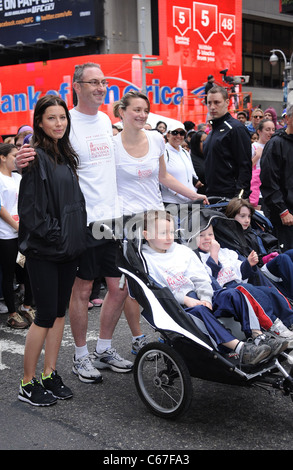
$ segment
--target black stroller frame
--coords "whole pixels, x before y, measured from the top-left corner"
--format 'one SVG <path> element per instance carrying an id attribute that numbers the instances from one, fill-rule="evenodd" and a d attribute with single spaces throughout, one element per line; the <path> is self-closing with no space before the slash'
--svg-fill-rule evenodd
<path id="1" fill-rule="evenodd" d="M 141 314 L 147 322 L 159 335 L 158 341 L 153 341 L 142 348 L 136 357 L 133 370 L 136 389 L 141 400 L 152 413 L 163 418 L 175 419 L 182 415 L 189 409 L 193 396 L 193 388 L 191 378 L 197 378 L 219 383 L 243 386 L 258 386 L 267 390 L 277 389 L 285 396 L 290 396 L 293 401 L 293 369 L 290 365 L 290 356 L 285 352 L 272 360 L 264 361 L 254 366 L 242 366 L 238 356 L 230 357 L 220 354 L 213 346 L 208 337 L 204 335 L 192 319 L 175 299 L 170 290 L 157 284 L 149 275 L 146 263 L 141 250 L 142 242 L 142 236 L 127 238 L 121 235 L 117 237 L 109 226 L 102 224 L 105 231 L 109 231 L 118 245 L 117 266 L 126 280 L 131 297 L 135 298 L 142 308 Z M 236 331 L 240 330 L 238 322 L 234 321 Z M 230 321 L 229 327 L 233 333 L 233 326 Z"/>

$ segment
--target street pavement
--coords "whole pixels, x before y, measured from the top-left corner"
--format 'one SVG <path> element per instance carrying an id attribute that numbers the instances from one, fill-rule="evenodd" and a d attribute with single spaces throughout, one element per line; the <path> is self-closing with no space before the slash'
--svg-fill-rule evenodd
<path id="1" fill-rule="evenodd" d="M 35 407 L 17 400 L 19 383 L 22 376 L 22 365 L 25 340 L 27 330 L 14 330 L 6 326 L 7 314 L 0 314 L 0 450 L 97 450 L 97 462 L 105 464 L 111 463 L 103 459 L 113 459 L 122 451 L 125 458 L 129 455 L 140 456 L 140 460 L 127 464 L 133 467 L 140 463 L 152 465 L 162 463 L 174 464 L 174 462 L 161 460 L 151 461 L 153 455 L 169 455 L 194 457 L 191 451 L 216 450 L 293 450 L 292 430 L 293 404 L 289 397 L 284 397 L 278 392 L 275 396 L 257 388 L 245 388 L 214 383 L 193 379 L 193 400 L 190 408 L 186 414 L 174 421 L 158 418 L 146 409 L 137 394 L 132 373 L 125 374 L 117 373 L 107 370 L 102 371 L 103 382 L 95 385 L 81 383 L 71 370 L 74 345 L 68 315 L 57 369 L 63 380 L 73 391 L 74 396 L 71 400 L 60 401 L 54 406 L 43 408 Z M 119 353 L 130 360 L 135 358 L 130 352 L 131 336 L 127 322 L 122 314 L 116 329 L 113 342 Z M 100 308 L 96 307 L 89 311 L 88 343 L 91 351 L 94 349 L 98 330 Z M 142 320 L 143 329 L 149 336 L 150 340 L 157 339 L 157 334 Z M 38 372 L 40 376 L 42 364 L 40 361 Z M 111 464 L 124 463 L 120 460 Z"/>

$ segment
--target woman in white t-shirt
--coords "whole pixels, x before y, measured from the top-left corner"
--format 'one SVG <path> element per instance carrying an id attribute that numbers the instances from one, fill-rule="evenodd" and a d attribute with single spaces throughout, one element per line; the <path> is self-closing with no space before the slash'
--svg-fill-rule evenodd
<path id="1" fill-rule="evenodd" d="M 120 205 L 123 214 L 129 215 L 139 213 L 151 209 L 164 209 L 160 187 L 160 183 L 191 200 L 199 199 L 208 204 L 206 197 L 183 185 L 167 172 L 164 158 L 165 144 L 163 136 L 158 132 L 144 129 L 150 110 L 150 103 L 146 95 L 138 91 L 130 91 L 114 104 L 114 115 L 123 121 L 123 130 L 113 138 L 116 166 L 117 186 Z M 139 323 L 140 313 L 138 304 L 128 297 L 124 308 L 128 313 L 127 317 L 129 323 L 131 317 L 129 325 L 133 334 L 132 351 L 135 355 L 145 343 L 146 338 L 141 332 Z"/>
<path id="2" fill-rule="evenodd" d="M 165 162 L 167 171 L 183 184 L 191 190 L 197 192 L 197 187 L 195 186 L 198 182 L 198 178 L 193 166 L 193 164 L 189 152 L 183 148 L 183 144 L 186 133 L 183 123 L 176 123 L 168 128 L 167 139 L 168 141 L 165 148 Z M 161 190 L 164 203 L 186 204 L 193 201 L 191 199 L 175 192 L 172 190 L 162 185 Z"/>
<path id="3" fill-rule="evenodd" d="M 156 131 L 148 131 L 144 129 L 150 110 L 150 104 L 148 98 L 139 91 L 130 91 L 123 96 L 120 101 L 114 104 L 114 115 L 122 119 L 123 123 L 123 130 L 114 138 L 118 194 L 123 212 L 128 214 L 141 212 L 150 209 L 163 209 L 163 201 L 159 183 L 190 200 L 200 200 L 207 202 L 206 196 L 197 194 L 196 190 L 186 186 L 179 181 L 167 171 L 164 157 L 165 143 L 161 134 Z"/>
<path id="4" fill-rule="evenodd" d="M 12 144 L 0 144 L 0 199 L 1 203 L 0 220 L 0 263 L 2 271 L 2 287 L 4 299 L 8 310 L 9 316 L 7 322 L 12 328 L 27 328 L 28 324 L 16 311 L 13 285 L 15 269 L 15 265 L 18 251 L 18 200 L 19 188 L 21 177 L 15 170 L 14 160 L 18 148 Z"/>
<path id="5" fill-rule="evenodd" d="M 251 192 L 249 199 L 250 203 L 255 207 L 259 209 L 261 196 L 260 191 L 260 161 L 265 144 L 268 142 L 275 131 L 275 125 L 271 119 L 266 118 L 261 120 L 257 128 L 258 140 L 252 144 L 252 167 Z"/>

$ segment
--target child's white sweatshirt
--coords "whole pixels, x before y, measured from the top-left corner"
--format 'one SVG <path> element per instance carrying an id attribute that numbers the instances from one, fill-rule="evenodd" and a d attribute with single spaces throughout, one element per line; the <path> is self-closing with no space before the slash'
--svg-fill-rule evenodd
<path id="1" fill-rule="evenodd" d="M 148 266 L 150 276 L 161 285 L 169 287 L 177 301 L 183 305 L 185 296 L 191 291 L 195 291 L 199 300 L 212 302 L 213 291 L 210 278 L 198 256 L 189 248 L 183 245 L 173 243 L 170 249 L 163 253 L 160 253 L 154 250 L 147 244 L 143 245 L 143 254 Z"/>

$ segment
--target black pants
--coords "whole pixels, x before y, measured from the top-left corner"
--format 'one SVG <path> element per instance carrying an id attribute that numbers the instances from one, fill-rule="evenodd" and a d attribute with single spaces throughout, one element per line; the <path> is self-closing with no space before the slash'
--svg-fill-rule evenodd
<path id="1" fill-rule="evenodd" d="M 23 284 L 24 286 L 24 297 L 23 304 L 28 306 L 32 306 L 33 302 L 33 299 L 31 289 L 28 272 L 27 271 L 26 265 L 25 263 L 23 268 L 18 264 L 16 264 L 15 272 L 16 280 L 17 284 Z"/>
<path id="2" fill-rule="evenodd" d="M 14 292 L 13 285 L 15 270 L 16 261 L 18 250 L 18 237 L 13 239 L 0 239 L 0 263 L 2 271 L 2 291 L 5 302 L 9 313 L 15 312 L 15 297 Z"/>
<path id="3" fill-rule="evenodd" d="M 76 276 L 77 266 L 77 260 L 64 263 L 58 263 L 26 257 L 26 264 L 30 279 L 31 286 L 36 308 L 35 324 L 41 327 L 48 328 L 52 327 L 57 317 L 64 317 L 70 297 L 73 284 Z"/>
<path id="4" fill-rule="evenodd" d="M 282 252 L 286 252 L 288 250 L 293 249 L 293 226 L 288 226 L 284 225 L 280 222 L 279 222 L 275 224 L 274 225 L 274 233 L 278 240 L 281 247 Z"/>

